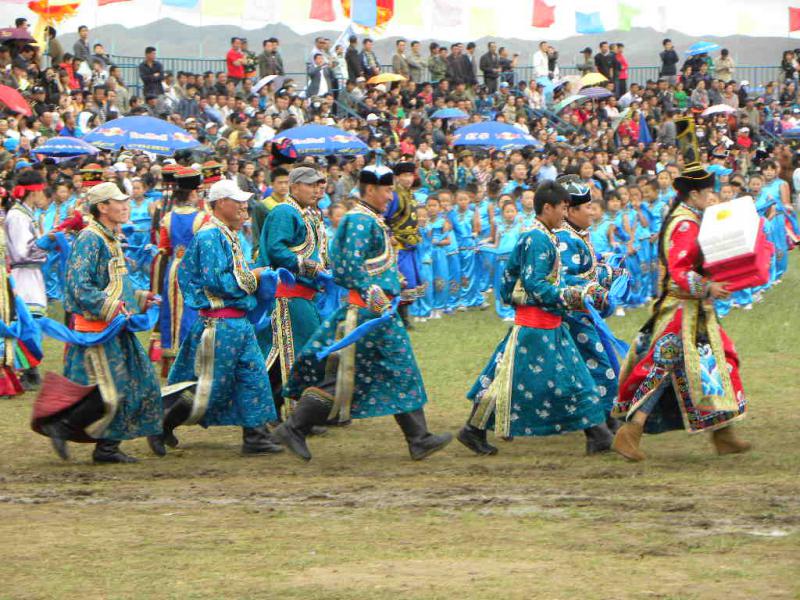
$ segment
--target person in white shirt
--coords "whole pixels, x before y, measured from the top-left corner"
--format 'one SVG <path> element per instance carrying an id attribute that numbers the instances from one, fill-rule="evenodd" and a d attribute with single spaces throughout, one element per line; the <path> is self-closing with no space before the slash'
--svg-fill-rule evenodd
<path id="1" fill-rule="evenodd" d="M 533 54 L 533 65 L 535 78 L 544 77 L 549 77 L 549 57 L 548 52 L 549 44 L 545 40 L 539 43 L 539 50 Z"/>

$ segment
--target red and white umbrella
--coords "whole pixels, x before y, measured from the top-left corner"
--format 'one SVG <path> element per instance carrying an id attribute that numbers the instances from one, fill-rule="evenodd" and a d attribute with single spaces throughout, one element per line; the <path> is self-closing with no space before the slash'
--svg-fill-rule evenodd
<path id="1" fill-rule="evenodd" d="M 15 89 L 4 85 L 0 85 L 0 109 L 3 106 L 10 111 L 28 116 L 32 115 L 32 109 L 21 94 Z"/>
<path id="2" fill-rule="evenodd" d="M 709 107 L 702 112 L 702 116 L 708 116 L 716 114 L 730 114 L 734 113 L 738 110 L 729 105 L 725 104 L 718 104 Z"/>

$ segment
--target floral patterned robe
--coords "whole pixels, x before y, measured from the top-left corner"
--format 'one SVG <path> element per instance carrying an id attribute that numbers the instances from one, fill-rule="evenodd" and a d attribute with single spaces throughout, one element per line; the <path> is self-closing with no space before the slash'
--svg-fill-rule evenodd
<path id="1" fill-rule="evenodd" d="M 343 407 L 339 419 L 373 417 L 411 412 L 423 406 L 428 400 L 408 335 L 399 316 L 395 314 L 388 322 L 379 326 L 363 338 L 325 361 L 317 360 L 316 353 L 332 344 L 344 334 L 376 315 L 369 310 L 351 304 L 341 308 L 321 325 L 298 355 L 285 391 L 285 397 L 297 399 L 305 388 L 320 385 L 335 374 L 331 372 L 335 366 L 337 406 Z M 331 249 L 334 280 L 337 284 L 366 298 L 371 285 L 379 286 L 388 296 L 398 296 L 401 291 L 396 255 L 391 242 L 389 230 L 379 214 L 359 203 L 345 215 L 339 225 Z"/>
<path id="2" fill-rule="evenodd" d="M 666 223 L 664 256 L 667 267 L 666 279 L 662 283 L 663 297 L 654 306 L 654 314 L 638 335 L 621 369 L 619 393 L 614 409 L 614 415 L 630 418 L 639 407 L 655 395 L 660 400 L 646 422 L 645 431 L 651 433 L 683 428 L 692 433 L 718 429 L 745 416 L 747 405 L 738 370 L 739 361 L 733 343 L 719 324 L 712 300 L 708 294 L 710 282 L 702 275 L 702 255 L 697 238 L 703 213 L 685 204 L 681 204 Z"/>
<path id="3" fill-rule="evenodd" d="M 584 429 L 605 422 L 605 414 L 594 382 L 566 326 L 563 322 L 553 329 L 514 325 L 499 345 L 466 397 L 479 404 L 471 424 L 481 428 L 493 427 L 497 436 L 542 436 Z M 537 307 L 545 312 L 562 317 L 568 313 L 560 273 L 560 260 L 555 235 L 536 218 L 532 230 L 522 235 L 508 259 L 499 292 L 506 303 L 517 306 L 524 305 Z"/>
<path id="4" fill-rule="evenodd" d="M 169 374 L 168 384 L 177 384 L 188 381 L 197 381 L 191 413 L 185 424 L 199 424 L 204 427 L 222 425 L 258 427 L 277 418 L 264 360 L 257 342 L 253 325 L 246 317 L 222 318 L 200 316 L 193 324 L 187 337 L 182 344 Z M 236 234 L 218 219 L 211 217 L 190 242 L 178 269 L 178 278 L 186 306 L 194 310 L 231 308 L 246 312 L 252 310 L 256 304 L 257 280 L 248 267 Z"/>

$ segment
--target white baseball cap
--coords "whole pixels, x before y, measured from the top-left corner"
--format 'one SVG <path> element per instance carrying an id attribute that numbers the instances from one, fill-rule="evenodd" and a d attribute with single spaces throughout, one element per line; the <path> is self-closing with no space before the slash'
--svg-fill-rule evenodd
<path id="1" fill-rule="evenodd" d="M 213 202 L 221 199 L 228 198 L 238 202 L 247 202 L 253 193 L 242 191 L 233 180 L 223 179 L 211 185 L 209 192 L 208 201 Z"/>

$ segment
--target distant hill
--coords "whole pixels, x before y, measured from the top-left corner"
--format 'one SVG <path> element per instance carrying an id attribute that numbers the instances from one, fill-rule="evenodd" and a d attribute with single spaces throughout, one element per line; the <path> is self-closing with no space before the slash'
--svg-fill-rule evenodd
<path id="1" fill-rule="evenodd" d="M 140 57 L 145 46 L 156 45 L 161 57 L 204 58 L 222 58 L 229 47 L 229 39 L 236 35 L 248 37 L 252 50 L 260 51 L 262 39 L 274 36 L 281 40 L 281 50 L 287 70 L 291 72 L 301 72 L 315 36 L 324 35 L 335 41 L 340 31 L 322 31 L 312 34 L 300 35 L 284 25 L 271 25 L 261 29 L 245 31 L 235 26 L 192 27 L 171 19 L 164 19 L 145 26 L 129 29 L 119 25 L 102 26 L 91 31 L 90 42 L 101 41 L 112 54 Z M 658 54 L 661 50 L 661 40 L 665 37 L 671 38 L 680 53 L 700 39 L 673 30 L 665 34 L 651 29 L 635 28 L 630 31 L 614 31 L 601 34 L 575 36 L 553 43 L 560 53 L 560 64 L 573 65 L 580 50 L 588 45 L 594 49 L 601 40 L 624 42 L 626 54 L 632 66 L 648 66 L 658 64 Z M 800 45 L 800 41 L 783 38 L 737 36 L 701 38 L 728 48 L 737 64 L 773 66 L 779 65 L 782 51 Z M 491 38 L 500 45 L 520 54 L 520 66 L 529 65 L 536 44 L 521 39 Z M 376 52 L 383 63 L 390 62 L 396 37 L 375 41 Z M 70 48 L 76 37 L 75 33 L 59 36 L 66 48 Z M 480 53 L 484 52 L 488 38 L 476 40 Z M 421 40 L 426 57 L 429 39 Z"/>

